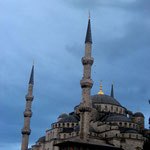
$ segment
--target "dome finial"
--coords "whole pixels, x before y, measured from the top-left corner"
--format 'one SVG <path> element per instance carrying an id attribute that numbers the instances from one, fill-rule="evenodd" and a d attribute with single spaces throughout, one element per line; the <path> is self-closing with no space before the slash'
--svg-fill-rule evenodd
<path id="1" fill-rule="evenodd" d="M 92 44 L 92 38 L 91 29 L 90 16 L 90 12 L 89 15 L 88 24 L 87 31 L 85 40 L 85 44 L 86 43 Z"/>
<path id="2" fill-rule="evenodd" d="M 91 19 L 90 10 L 89 12 L 89 19 Z"/>
<path id="3" fill-rule="evenodd" d="M 138 108 L 137 112 L 140 112 Z"/>
<path id="4" fill-rule="evenodd" d="M 98 95 L 104 95 L 104 93 L 102 91 L 102 81 L 101 79 L 100 88 L 100 92 L 99 90 Z"/>

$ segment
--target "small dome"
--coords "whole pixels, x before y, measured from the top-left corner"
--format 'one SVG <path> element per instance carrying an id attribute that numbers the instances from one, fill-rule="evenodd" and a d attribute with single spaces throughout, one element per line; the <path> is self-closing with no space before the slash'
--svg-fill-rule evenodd
<path id="1" fill-rule="evenodd" d="M 65 112 L 61 114 L 58 118 L 63 118 L 68 116 Z"/>
<path id="2" fill-rule="evenodd" d="M 37 142 L 44 143 L 45 141 L 45 136 L 43 136 L 39 138 Z"/>
<path id="3" fill-rule="evenodd" d="M 126 117 L 127 116 L 121 115 L 112 115 L 110 116 L 109 116 L 104 120 L 109 122 L 110 121 L 118 121 L 127 122 L 131 122 L 131 119 Z"/>
<path id="4" fill-rule="evenodd" d="M 93 104 L 109 104 L 114 105 L 121 106 L 121 105 L 117 100 L 110 96 L 106 95 L 95 95 L 91 96 L 91 97 Z"/>
<path id="5" fill-rule="evenodd" d="M 144 115 L 140 112 L 136 112 L 134 115 L 134 117 L 144 117 Z"/>
<path id="6" fill-rule="evenodd" d="M 58 121 L 58 122 L 62 123 L 61 122 L 63 123 L 64 122 L 78 122 L 79 121 L 77 116 L 74 114 L 75 115 L 67 116 Z"/>

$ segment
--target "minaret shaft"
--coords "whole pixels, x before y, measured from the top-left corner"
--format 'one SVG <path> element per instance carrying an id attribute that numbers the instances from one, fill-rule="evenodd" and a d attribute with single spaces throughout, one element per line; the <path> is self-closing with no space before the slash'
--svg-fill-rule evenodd
<path id="1" fill-rule="evenodd" d="M 28 145 L 29 137 L 28 135 L 23 135 L 22 138 L 22 143 L 21 150 L 27 150 L 28 149 Z"/>
<path id="2" fill-rule="evenodd" d="M 26 107 L 24 113 L 24 125 L 22 129 L 22 143 L 21 150 L 27 150 L 28 148 L 29 136 L 31 132 L 30 127 L 30 120 L 32 116 L 31 108 L 33 99 L 34 98 L 32 94 L 33 94 L 33 77 L 34 67 L 33 65 L 32 69 L 29 83 L 28 92 L 25 98 L 26 98 Z"/>
<path id="3" fill-rule="evenodd" d="M 91 67 L 93 63 L 94 59 L 91 56 L 92 44 L 91 29 L 90 22 L 90 18 L 89 20 L 87 32 L 85 43 L 85 55 L 82 59 L 83 69 L 83 76 L 81 82 L 80 82 L 82 90 L 82 99 L 81 103 L 79 107 L 80 113 L 80 138 L 82 139 L 86 139 L 88 138 L 89 130 L 90 115 L 92 103 L 91 98 L 91 89 L 93 85 L 93 81 L 91 79 Z"/>

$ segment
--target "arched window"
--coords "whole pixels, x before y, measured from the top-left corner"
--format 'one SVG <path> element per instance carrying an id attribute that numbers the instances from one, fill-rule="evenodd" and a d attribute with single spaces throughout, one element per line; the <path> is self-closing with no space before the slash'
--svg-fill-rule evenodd
<path id="1" fill-rule="evenodd" d="M 111 111 L 113 111 L 113 106 L 111 106 Z"/>
<path id="2" fill-rule="evenodd" d="M 129 134 L 129 138 L 131 138 L 131 134 Z"/>
<path id="3" fill-rule="evenodd" d="M 138 125 L 136 125 L 136 129 L 138 129 Z"/>
<path id="4" fill-rule="evenodd" d="M 124 123 L 125 127 L 127 127 L 127 123 L 126 122 Z"/>
<path id="5" fill-rule="evenodd" d="M 67 127 L 69 127 L 69 123 L 67 123 Z"/>
<path id="6" fill-rule="evenodd" d="M 122 126 L 122 122 L 119 122 L 119 125 Z"/>
<path id="7" fill-rule="evenodd" d="M 122 109 L 120 107 L 120 114 L 122 114 Z"/>
<path id="8" fill-rule="evenodd" d="M 118 107 L 116 107 L 116 112 L 118 112 Z"/>

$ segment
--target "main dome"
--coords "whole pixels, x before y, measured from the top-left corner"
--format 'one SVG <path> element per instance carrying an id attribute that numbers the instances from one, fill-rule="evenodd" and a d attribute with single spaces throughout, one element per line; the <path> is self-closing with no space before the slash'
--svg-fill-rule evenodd
<path id="1" fill-rule="evenodd" d="M 117 100 L 110 96 L 104 94 L 102 95 L 95 95 L 91 96 L 91 97 L 93 104 L 109 104 L 114 105 L 121 106 L 121 105 Z"/>

